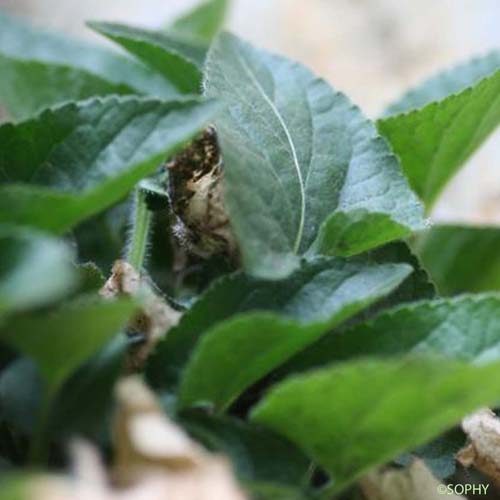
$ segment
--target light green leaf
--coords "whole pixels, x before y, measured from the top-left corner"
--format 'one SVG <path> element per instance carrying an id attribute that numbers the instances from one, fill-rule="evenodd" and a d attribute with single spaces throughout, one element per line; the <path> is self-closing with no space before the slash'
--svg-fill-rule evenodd
<path id="1" fill-rule="evenodd" d="M 447 183 L 457 172 L 464 163 L 498 125 L 500 121 L 500 70 L 457 94 L 452 95 L 440 101 L 431 103 L 420 109 L 404 114 L 389 117 L 378 121 L 379 132 L 388 139 L 395 153 L 399 156 L 404 171 L 412 187 L 425 203 L 426 207 L 430 209 Z"/>
<path id="2" fill-rule="evenodd" d="M 58 233 L 62 233 L 84 219 L 99 212 L 123 198 L 138 181 L 152 172 L 171 154 L 181 147 L 207 124 L 218 107 L 216 103 L 193 100 L 159 101 L 151 98 L 110 96 L 61 106 L 46 111 L 36 118 L 16 125 L 8 124 L 0 127 L 0 221 L 33 226 Z"/>
<path id="3" fill-rule="evenodd" d="M 199 93 L 201 89 L 201 71 L 205 58 L 206 48 L 193 41 L 184 39 L 171 34 L 116 24 L 97 22 L 93 22 L 88 25 L 96 31 L 109 38 L 137 57 L 144 63 L 159 73 L 179 91 L 185 93 Z"/>
<path id="4" fill-rule="evenodd" d="M 409 188 L 397 160 L 375 128 L 347 98 L 316 77 L 301 65 L 256 49 L 229 34 L 223 34 L 217 39 L 208 56 L 205 87 L 207 95 L 225 102 L 225 110 L 215 121 L 225 163 L 226 204 L 234 231 L 240 244 L 246 269 L 254 275 L 275 278 L 286 276 L 298 265 L 299 257 L 313 246 L 316 252 L 348 256 L 367 250 L 395 238 L 400 238 L 423 226 L 421 205 Z M 368 224 L 377 224 L 377 232 L 366 231 Z"/>
<path id="5" fill-rule="evenodd" d="M 175 32 L 201 40 L 208 44 L 213 39 L 223 26 L 229 6 L 230 0 L 206 0 L 192 10 L 178 18 L 172 25 L 170 29 Z"/>
<path id="6" fill-rule="evenodd" d="M 464 296 L 448 300 L 424 301 L 387 310 L 374 319 L 337 332 L 332 332 L 307 349 L 300 353 L 286 365 L 288 373 L 302 371 L 330 363 L 371 355 L 384 356 L 402 355 L 409 353 L 437 354 L 469 361 L 480 362 L 500 360 L 500 295 L 478 295 L 476 296 Z"/>
<path id="7" fill-rule="evenodd" d="M 480 292 L 500 290 L 500 227 L 472 226 L 456 226 L 438 225 L 418 236 L 414 247 L 436 284 L 441 294 L 446 295 L 452 295 L 464 292 Z"/>
<path id="8" fill-rule="evenodd" d="M 0 101 L 6 108 L 11 116 L 17 120 L 25 119 L 35 114 L 45 108 L 64 101 L 84 99 L 95 95 L 124 94 L 131 94 L 138 93 L 126 85 L 110 83 L 98 76 L 77 68 L 57 64 L 14 58 L 5 56 L 0 53 Z"/>
<path id="9" fill-rule="evenodd" d="M 282 434 L 300 446 L 332 475 L 334 481 L 331 491 L 337 493 L 372 468 L 395 458 L 398 454 L 428 441 L 459 422 L 462 417 L 484 405 L 494 405 L 500 401 L 500 364 L 477 367 L 457 362 L 440 359 L 417 358 L 400 361 L 365 360 L 342 364 L 294 377 L 277 386 L 253 411 L 252 419 Z"/>
<path id="10" fill-rule="evenodd" d="M 0 339 L 36 361 L 51 393 L 56 390 L 65 379 L 94 354 L 108 341 L 124 327 L 136 308 L 132 301 L 123 299 L 118 301 L 78 301 L 52 312 L 46 313 L 34 313 L 13 318 L 0 332 Z"/>
<path id="11" fill-rule="evenodd" d="M 139 63 L 97 46 L 29 26 L 19 19 L 0 12 L 0 67 L 2 78 L 0 78 L 0 102 L 5 103 L 14 117 L 20 118 L 43 107 L 47 107 L 58 102 L 100 94 L 137 92 L 162 97 L 172 97 L 175 92 L 173 87 L 159 75 Z"/>
<path id="12" fill-rule="evenodd" d="M 72 255 L 67 246 L 60 242 L 44 235 L 34 232 L 0 226 L 0 316 L 10 312 L 14 312 L 38 306 L 46 305 L 68 293 L 76 283 L 76 273 L 73 268 L 71 262 Z"/>
<path id="13" fill-rule="evenodd" d="M 420 108 L 432 102 L 442 100 L 451 95 L 459 93 L 500 69 L 500 51 L 493 51 L 483 56 L 477 57 L 441 72 L 430 78 L 407 92 L 399 99 L 388 107 L 385 116 L 405 113 L 414 109 Z"/>
<path id="14" fill-rule="evenodd" d="M 146 372 L 150 383 L 155 387 L 171 388 L 176 386 L 189 358 L 198 342 L 209 329 L 216 331 L 216 326 L 231 317 L 245 313 L 266 311 L 282 315 L 289 320 L 305 324 L 330 322 L 337 313 L 347 312 L 353 314 L 396 289 L 412 271 L 410 265 L 385 263 L 379 266 L 376 262 L 363 259 L 348 261 L 332 258 L 318 258 L 310 262 L 306 262 L 287 279 L 278 282 L 255 279 L 240 272 L 224 277 L 214 283 L 182 317 L 179 325 L 171 329 L 148 360 Z M 237 322 L 246 322 L 243 315 Z"/>
<path id="15" fill-rule="evenodd" d="M 394 290 L 411 272 L 411 268 L 404 264 L 371 265 L 340 262 L 323 258 L 313 265 L 304 268 L 302 276 L 262 289 L 260 298 L 258 288 L 249 296 L 257 310 L 259 298 L 263 309 L 275 310 L 275 314 L 259 312 L 243 314 L 215 325 L 201 337 L 184 370 L 179 391 L 179 402 L 182 407 L 200 403 L 210 403 L 220 410 L 226 408 L 247 388 L 298 352 L 314 342 L 325 333 Z"/>

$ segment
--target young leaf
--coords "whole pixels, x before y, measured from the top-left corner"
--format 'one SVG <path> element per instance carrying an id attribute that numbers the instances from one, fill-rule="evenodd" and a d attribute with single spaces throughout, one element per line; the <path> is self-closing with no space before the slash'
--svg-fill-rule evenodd
<path id="1" fill-rule="evenodd" d="M 347 256 L 364 251 L 393 239 L 403 237 L 423 225 L 421 206 L 408 185 L 385 140 L 378 135 L 375 128 L 348 99 L 300 65 L 256 49 L 229 34 L 223 34 L 217 40 L 208 55 L 205 86 L 207 95 L 225 102 L 225 110 L 215 121 L 224 159 L 226 190 L 225 199 L 232 225 L 240 244 L 246 269 L 254 275 L 273 278 L 285 277 L 297 266 L 299 259 L 313 244 L 317 252 Z M 371 225 L 376 226 L 376 231 L 365 231 Z"/>
<path id="2" fill-rule="evenodd" d="M 498 403 L 500 386 L 500 364 L 478 367 L 440 359 L 418 359 L 391 361 L 368 360 L 346 363 L 292 378 L 276 387 L 253 411 L 252 419 L 282 434 L 300 446 L 315 460 L 325 467 L 334 479 L 332 491 L 337 493 L 373 467 L 387 462 L 398 454 L 426 442 L 460 421 L 462 417 L 481 406 Z"/>
<path id="3" fill-rule="evenodd" d="M 206 331 L 211 329 L 215 339 L 217 335 L 231 335 L 231 322 L 225 326 L 224 321 L 232 316 L 253 311 L 268 311 L 286 316 L 281 320 L 274 315 L 243 315 L 236 319 L 236 323 L 246 330 L 254 328 L 256 335 L 264 335 L 257 332 L 260 324 L 272 329 L 276 325 L 276 343 L 280 342 L 282 332 L 290 325 L 290 319 L 294 322 L 294 331 L 301 332 L 295 340 L 290 336 L 291 345 L 308 339 L 307 335 L 313 335 L 334 322 L 338 322 L 350 316 L 394 290 L 411 273 L 411 267 L 406 264 L 391 264 L 379 265 L 361 260 L 351 262 L 333 258 L 318 258 L 305 264 L 287 279 L 279 282 L 259 280 L 237 273 L 221 279 L 205 292 L 189 311 L 183 315 L 178 326 L 172 329 L 148 361 L 147 372 L 150 383 L 157 387 L 168 388 L 176 385 L 187 362 L 199 339 L 207 336 Z M 260 347 L 255 340 L 255 349 L 264 348 L 268 344 L 266 339 Z M 221 325 L 223 334 L 218 334 L 217 324 Z M 320 328 L 308 327 L 312 324 L 319 324 Z"/>
<path id="4" fill-rule="evenodd" d="M 169 34 L 116 24 L 97 22 L 93 22 L 88 25 L 93 29 L 117 43 L 160 74 L 180 92 L 198 94 L 201 89 L 201 69 L 204 62 L 206 51 L 205 47 L 194 42 Z"/>
<path id="5" fill-rule="evenodd" d="M 123 328 L 134 311 L 136 306 L 128 300 L 102 302 L 77 302 L 66 306 L 54 312 L 25 315 L 14 318 L 0 330 L 0 339 L 13 346 L 21 352 L 33 358 L 37 363 L 44 379 L 51 391 L 55 391 L 66 378 L 77 368 L 99 350 L 109 339 Z"/>
<path id="6" fill-rule="evenodd" d="M 294 373 L 334 362 L 371 355 L 384 356 L 403 355 L 409 353 L 437 354 L 473 362 L 500 361 L 500 295 L 477 295 L 445 300 L 424 301 L 387 310 L 371 321 L 353 326 L 340 332 L 333 332 L 321 339 L 314 345 L 300 353 L 285 366 L 283 372 Z"/>
<path id="7" fill-rule="evenodd" d="M 208 44 L 222 28 L 228 11 L 230 0 L 206 0 L 194 9 L 175 20 L 170 29 L 174 32 L 200 40 Z"/>
<path id="8" fill-rule="evenodd" d="M 6 106 L 13 117 L 17 119 L 22 119 L 45 107 L 64 101 L 114 93 L 135 93 L 148 94 L 164 98 L 173 96 L 175 92 L 173 87 L 161 77 L 142 65 L 100 47 L 31 27 L 16 18 L 0 12 L 0 96 L 0 101 Z"/>
<path id="9" fill-rule="evenodd" d="M 480 292 L 500 290 L 500 231 L 500 227 L 454 226 L 438 225 L 418 236 L 414 247 L 434 280 L 441 294 L 446 295 L 453 295 L 465 292 Z"/>
<path id="10" fill-rule="evenodd" d="M 500 70 L 458 93 L 454 94 L 440 101 L 431 103 L 420 109 L 404 114 L 389 117 L 378 121 L 380 133 L 385 136 L 400 159 L 404 170 L 412 187 L 430 209 L 449 180 L 498 125 L 500 121 L 500 101 L 498 97 L 500 90 Z"/>
<path id="11" fill-rule="evenodd" d="M 451 95 L 459 93 L 500 69 L 500 51 L 493 51 L 481 57 L 476 57 L 464 63 L 458 65 L 448 70 L 441 72 L 425 81 L 421 84 L 405 93 L 402 97 L 388 107 L 385 113 L 385 116 L 395 115 L 408 112 L 415 109 L 421 108 L 432 102 L 442 100 Z"/>
<path id="12" fill-rule="evenodd" d="M 58 233 L 62 233 L 87 217 L 97 213 L 117 202 L 141 179 L 152 172 L 172 153 L 205 126 L 217 109 L 217 103 L 193 100 L 159 101 L 151 98 L 110 96 L 61 106 L 46 111 L 36 118 L 16 125 L 8 124 L 0 127 L 0 172 L 2 176 L 0 187 L 0 221 L 33 226 Z"/>
<path id="13" fill-rule="evenodd" d="M 71 263 L 71 252 L 63 243 L 41 234 L 24 230 L 5 227 L 0 225 L 0 317 L 6 313 L 18 311 L 47 304 L 69 292 L 75 283 L 76 275 Z"/>
<path id="14" fill-rule="evenodd" d="M 269 309 L 274 308 L 286 317 L 281 317 L 276 314 L 257 312 L 240 315 L 214 326 L 201 337 L 184 371 L 179 392 L 179 402 L 181 406 L 188 406 L 200 402 L 211 403 L 219 410 L 226 408 L 247 388 L 316 340 L 326 332 L 388 294 L 407 277 L 411 268 L 406 265 L 390 264 L 339 268 L 331 261 L 308 280 L 293 288 L 288 288 L 279 300 L 275 289 L 274 301 L 269 289 L 264 294 L 270 303 Z"/>

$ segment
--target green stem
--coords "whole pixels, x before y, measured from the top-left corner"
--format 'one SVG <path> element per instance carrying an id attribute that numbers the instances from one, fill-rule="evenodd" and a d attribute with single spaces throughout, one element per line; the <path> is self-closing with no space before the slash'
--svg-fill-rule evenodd
<path id="1" fill-rule="evenodd" d="M 128 251 L 127 260 L 133 267 L 141 272 L 146 255 L 148 242 L 149 232 L 151 224 L 151 212 L 148 208 L 146 201 L 146 193 L 138 187 L 135 194 L 135 200 L 132 225 L 132 233 Z"/>

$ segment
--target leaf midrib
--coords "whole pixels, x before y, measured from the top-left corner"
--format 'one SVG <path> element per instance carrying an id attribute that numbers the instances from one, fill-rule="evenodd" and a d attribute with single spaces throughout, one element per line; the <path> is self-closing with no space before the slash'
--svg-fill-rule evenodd
<path id="1" fill-rule="evenodd" d="M 235 53 L 238 61 L 249 78 L 270 108 L 272 112 L 278 120 L 284 132 L 290 147 L 292 154 L 293 162 L 299 182 L 300 189 L 301 203 L 299 224 L 293 247 L 294 253 L 298 253 L 301 245 L 305 223 L 306 207 L 305 187 L 295 145 L 285 122 L 279 111 L 264 90 L 258 80 L 256 76 L 243 57 L 241 53 Z"/>

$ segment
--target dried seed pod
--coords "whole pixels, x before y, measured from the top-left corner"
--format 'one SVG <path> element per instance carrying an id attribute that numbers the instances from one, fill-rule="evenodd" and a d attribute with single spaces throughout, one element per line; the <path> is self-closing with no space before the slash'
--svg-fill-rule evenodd
<path id="1" fill-rule="evenodd" d="M 210 127 L 206 130 L 185 149 L 169 161 L 166 165 L 168 172 L 168 191 L 172 210 L 175 215 L 174 234 L 178 242 L 191 253 L 204 258 L 208 258 L 215 255 L 224 255 L 234 260 L 237 256 L 237 246 L 224 205 L 223 178 L 223 163 L 214 127 Z"/>
<path id="2" fill-rule="evenodd" d="M 150 353 L 161 338 L 166 335 L 170 328 L 176 325 L 181 317 L 181 313 L 173 309 L 155 290 L 146 276 L 142 276 L 132 265 L 127 262 L 119 260 L 115 262 L 111 275 L 100 291 L 100 295 L 104 298 L 110 299 L 121 296 L 142 297 L 143 307 L 131 320 L 127 326 L 127 334 L 131 340 L 138 339 L 136 344 L 131 343 L 126 361 L 126 372 L 131 373 L 141 371 Z"/>

